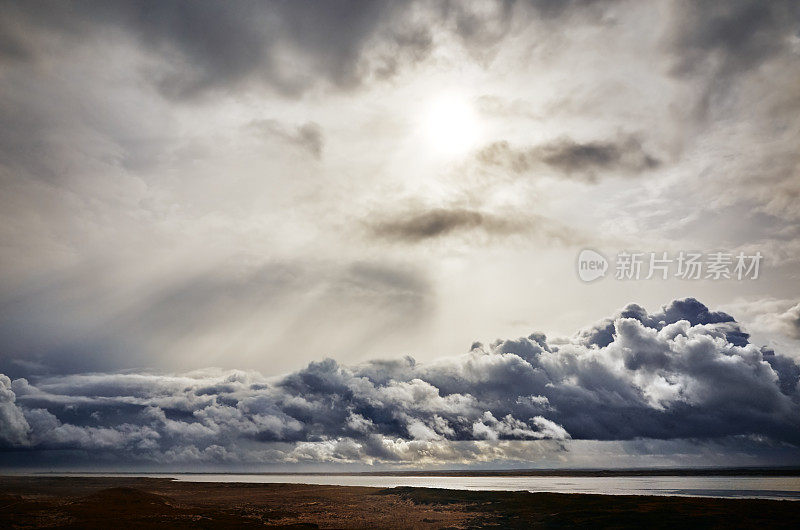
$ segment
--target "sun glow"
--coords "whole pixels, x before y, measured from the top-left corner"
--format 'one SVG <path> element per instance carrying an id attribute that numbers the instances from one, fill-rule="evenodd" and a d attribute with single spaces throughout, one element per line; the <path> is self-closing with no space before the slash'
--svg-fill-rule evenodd
<path id="1" fill-rule="evenodd" d="M 424 116 L 424 135 L 429 146 L 438 153 L 450 156 L 455 156 L 463 154 L 470 150 L 477 142 L 479 130 L 478 119 L 474 110 L 465 98 L 454 95 L 441 96 L 430 102 Z"/>

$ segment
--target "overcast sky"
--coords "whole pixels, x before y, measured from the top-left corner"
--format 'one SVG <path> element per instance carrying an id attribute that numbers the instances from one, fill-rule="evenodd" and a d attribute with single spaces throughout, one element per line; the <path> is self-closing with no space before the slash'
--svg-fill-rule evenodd
<path id="1" fill-rule="evenodd" d="M 350 464 L 583 466 L 602 458 L 610 465 L 800 463 L 800 118 L 800 6 L 795 2 L 522 1 L 162 2 L 2 2 L 0 19 L 0 375 L 0 465 L 86 465 L 88 450 L 131 466 Z M 696 279 L 615 279 L 615 258 L 622 252 L 762 254 L 758 278 Z M 607 277 L 584 283 L 575 271 L 578 253 L 589 247 L 609 260 Z"/>

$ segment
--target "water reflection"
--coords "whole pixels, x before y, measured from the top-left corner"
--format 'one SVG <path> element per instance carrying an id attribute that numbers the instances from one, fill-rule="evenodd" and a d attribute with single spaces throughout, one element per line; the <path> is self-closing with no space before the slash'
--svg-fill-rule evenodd
<path id="1" fill-rule="evenodd" d="M 604 494 L 621 495 L 673 495 L 739 498 L 800 499 L 800 477 L 726 477 L 690 476 L 668 477 L 663 476 L 611 477 L 570 477 L 567 481 L 562 477 L 503 476 L 499 477 L 417 476 L 412 477 L 365 475 L 264 475 L 242 474 L 177 474 L 157 476 L 170 476 L 182 481 L 268 483 L 296 483 L 330 485 L 385 487 L 408 486 L 452 489 Z"/>

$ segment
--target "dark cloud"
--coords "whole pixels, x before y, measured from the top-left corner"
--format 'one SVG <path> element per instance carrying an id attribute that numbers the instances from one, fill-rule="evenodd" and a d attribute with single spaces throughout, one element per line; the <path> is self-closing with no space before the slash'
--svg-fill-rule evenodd
<path id="1" fill-rule="evenodd" d="M 22 410 L 15 406 L 15 395 L 11 388 L 11 380 L 6 376 L 0 373 L 0 448 L 5 447 L 11 447 L 24 444 L 29 433 L 30 428 L 23 415 Z"/>
<path id="2" fill-rule="evenodd" d="M 490 2 L 469 2 L 447 1 L 441 3 L 441 22 L 452 27 L 455 34 L 473 57 L 483 61 L 490 60 L 512 32 L 515 24 L 524 24 L 536 20 L 554 28 L 561 28 L 564 24 L 568 24 L 569 16 L 576 14 L 586 14 L 594 24 L 607 6 L 616 2 L 612 0 L 497 0 Z"/>
<path id="3" fill-rule="evenodd" d="M 21 61 L 28 60 L 30 57 L 16 28 L 7 20 L 0 18 L 0 57 L 5 61 Z"/>
<path id="4" fill-rule="evenodd" d="M 671 73 L 677 77 L 697 80 L 701 83 L 693 109 L 693 118 L 702 120 L 707 119 L 715 106 L 725 105 L 740 80 L 775 59 L 792 61 L 792 39 L 797 39 L 800 22 L 800 6 L 793 1 L 756 2 L 748 0 L 738 0 L 722 3 L 684 1 L 673 5 L 670 29 L 665 33 L 666 47 L 671 57 Z M 796 112 L 798 102 L 794 101 L 783 112 Z"/>
<path id="5" fill-rule="evenodd" d="M 519 3 L 512 1 L 501 1 L 482 5 L 469 2 L 449 2 L 445 4 L 448 16 L 453 22 L 454 30 L 464 44 L 474 55 L 479 57 L 484 55 L 495 45 L 507 35 L 513 18 L 514 9 Z"/>
<path id="6" fill-rule="evenodd" d="M 571 139 L 561 139 L 545 144 L 528 148 L 515 148 L 506 141 L 495 142 L 483 148 L 477 155 L 478 160 L 486 166 L 501 168 L 517 174 L 526 173 L 547 167 L 557 171 L 561 176 L 594 182 L 599 176 L 618 174 L 636 175 L 659 166 L 661 162 L 643 149 L 640 141 L 633 137 L 627 137 L 611 142 L 577 142 Z"/>
<path id="7" fill-rule="evenodd" d="M 392 31 L 392 36 L 389 40 L 389 45 L 385 47 L 387 51 L 378 55 L 374 62 L 373 68 L 375 77 L 384 80 L 392 78 L 405 66 L 421 61 L 428 57 L 434 46 L 433 38 L 430 27 L 418 26 L 402 27 L 398 25 Z"/>
<path id="8" fill-rule="evenodd" d="M 704 73 L 711 67 L 717 75 L 728 76 L 755 68 L 778 52 L 790 46 L 790 38 L 797 35 L 800 18 L 800 5 L 791 1 L 755 2 L 747 0 L 738 0 L 724 3 L 685 1 L 677 3 L 674 7 L 673 33 L 669 34 L 669 42 L 675 54 L 675 73 L 682 75 Z"/>
<path id="9" fill-rule="evenodd" d="M 722 312 L 709 311 L 705 305 L 692 298 L 673 301 L 658 312 L 650 314 L 642 307 L 636 304 L 631 304 L 627 306 L 613 317 L 605 319 L 593 326 L 582 330 L 578 335 L 580 342 L 588 346 L 607 347 L 614 339 L 616 320 L 620 318 L 634 319 L 648 327 L 661 330 L 665 325 L 673 324 L 682 320 L 686 320 L 692 325 L 719 324 L 721 329 L 725 329 L 727 341 L 742 347 L 748 343 L 749 335 L 743 332 L 732 316 Z"/>
<path id="10" fill-rule="evenodd" d="M 243 0 L 223 4 L 204 0 L 195 2 L 138 0 L 134 2 L 67 2 L 55 4 L 44 2 L 27 2 L 8 10 L 5 17 L 8 26 L 20 27 L 32 37 L 24 39 L 11 33 L 1 42 L 0 51 L 13 58 L 42 56 L 45 44 L 35 39 L 37 32 L 46 31 L 60 33 L 69 43 L 95 37 L 110 29 L 125 32 L 153 53 L 164 57 L 164 62 L 151 72 L 152 79 L 164 95 L 179 99 L 192 98 L 212 90 L 228 90 L 252 81 L 263 83 L 283 94 L 296 95 L 323 80 L 343 89 L 358 85 L 363 77 L 371 75 L 362 55 L 377 40 L 384 42 L 397 59 L 407 54 L 421 58 L 430 41 L 423 28 L 406 27 L 397 17 L 403 14 L 407 2 L 370 1 L 327 2 L 321 3 L 302 0 L 291 2 L 262 2 Z M 286 61 L 281 54 L 291 54 L 295 61 Z"/>
<path id="11" fill-rule="evenodd" d="M 94 374 L 42 377 L 36 380 L 0 378 L 0 415 L 5 451 L 22 450 L 47 456 L 49 450 L 90 450 L 141 461 L 240 460 L 259 458 L 276 462 L 319 461 L 381 462 L 478 458 L 487 450 L 496 458 L 516 458 L 511 440 L 545 440 L 560 446 L 570 440 L 703 439 L 756 436 L 797 445 L 800 422 L 800 367 L 790 358 L 753 346 L 744 335 L 730 335 L 739 325 L 727 314 L 710 311 L 694 299 L 677 300 L 652 315 L 632 304 L 610 320 L 578 334 L 572 342 L 552 346 L 541 333 L 513 340 L 500 340 L 485 348 L 478 345 L 466 355 L 426 364 L 416 363 L 411 358 L 346 366 L 328 358 L 284 377 L 268 380 L 256 373 L 206 371 L 175 376 L 150 374 Z"/>
<path id="12" fill-rule="evenodd" d="M 517 234 L 527 234 L 537 236 L 548 240 L 564 242 L 577 240 L 579 236 L 570 228 L 540 216 L 527 215 L 500 215 L 467 208 L 447 208 L 415 209 L 403 214 L 399 214 L 392 216 L 376 215 L 366 223 L 372 236 L 387 240 L 414 243 L 457 234 L 477 234 L 490 237 L 502 237 Z"/>
<path id="13" fill-rule="evenodd" d="M 150 79 L 164 95 L 174 99 L 190 99 L 217 90 L 228 91 L 252 82 L 263 84 L 284 95 L 297 95 L 323 81 L 341 89 L 350 89 L 373 77 L 382 78 L 393 76 L 401 65 L 426 59 L 434 45 L 433 30 L 450 30 L 473 55 L 482 56 L 507 36 L 514 17 L 540 17 L 554 21 L 564 13 L 595 2 L 508 1 L 480 4 L 448 1 L 430 4 L 401 0 L 359 0 L 324 2 L 239 0 L 222 4 L 209 0 L 137 0 L 132 2 L 112 1 L 6 3 L 1 24 L 0 55 L 8 60 L 37 60 L 49 55 L 47 34 L 58 35 L 67 46 L 93 38 L 104 39 L 118 31 L 134 39 L 143 47 L 164 60 L 150 72 Z"/>
<path id="14" fill-rule="evenodd" d="M 376 1 L 328 2 L 262 2 L 243 0 L 221 4 L 211 1 L 186 2 L 182 0 L 111 2 L 4 2 L 0 15 L 0 108 L 4 126 L 0 134 L 0 169 L 17 178 L 40 178 L 52 181 L 122 170 L 146 170 L 187 156 L 186 137 L 173 127 L 173 104 L 242 94 L 252 89 L 274 93 L 282 97 L 298 97 L 314 86 L 350 90 L 375 77 L 388 78 L 404 65 L 425 59 L 432 43 L 428 25 L 405 20 L 410 13 L 405 2 Z M 310 121 L 296 128 L 278 124 L 272 132 L 318 155 L 323 149 L 322 131 Z"/>
<path id="15" fill-rule="evenodd" d="M 386 238 L 413 241 L 418 241 L 436 237 L 447 234 L 456 230 L 471 229 L 486 226 L 487 220 L 485 215 L 477 211 L 465 209 L 448 209 L 440 208 L 417 213 L 386 221 L 377 223 L 372 226 L 375 235 Z"/>

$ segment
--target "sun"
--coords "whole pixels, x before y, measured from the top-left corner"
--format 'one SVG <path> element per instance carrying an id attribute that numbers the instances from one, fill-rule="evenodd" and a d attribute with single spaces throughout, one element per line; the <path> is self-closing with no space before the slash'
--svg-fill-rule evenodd
<path id="1" fill-rule="evenodd" d="M 478 138 L 479 128 L 477 115 L 466 98 L 451 94 L 440 96 L 430 102 L 425 112 L 423 127 L 425 139 L 431 149 L 443 155 L 452 156 L 462 155 L 474 147 Z"/>

